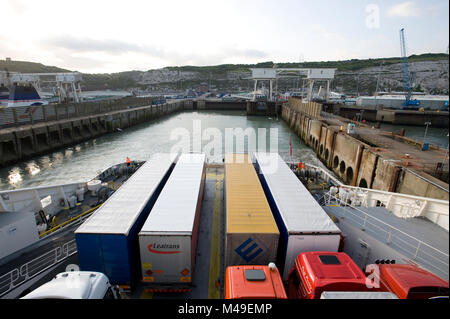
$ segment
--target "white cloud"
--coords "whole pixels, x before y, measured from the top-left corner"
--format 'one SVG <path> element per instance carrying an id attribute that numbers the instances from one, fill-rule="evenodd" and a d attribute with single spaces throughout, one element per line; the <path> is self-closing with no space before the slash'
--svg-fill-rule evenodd
<path id="1" fill-rule="evenodd" d="M 391 30 L 398 25 L 397 18 L 385 19 L 380 28 L 372 29 L 363 28 L 365 5 L 360 1 L 344 1 L 334 5 L 329 1 L 310 1 L 288 0 L 271 1 L 249 0 L 168 0 L 164 1 L 148 0 L 129 0 L 125 2 L 117 0 L 77 0 L 77 5 L 68 8 L 66 2 L 53 0 L 28 1 L 24 0 L 0 0 L 1 24 L 7 26 L 0 29 L 0 59 L 10 57 L 14 60 L 32 61 L 83 72 L 115 72 L 133 69 L 146 70 L 176 65 L 213 65 L 229 63 L 249 64 L 267 61 L 284 62 L 296 62 L 300 60 L 313 61 L 338 60 L 342 59 L 399 55 L 398 38 Z M 420 43 L 415 44 L 412 37 L 407 40 L 410 46 L 433 52 L 442 47 L 443 38 L 448 36 L 448 16 L 443 13 L 449 6 L 442 1 L 436 6 L 421 0 L 396 0 L 385 6 L 384 14 L 393 17 L 426 17 L 413 26 L 407 26 L 409 34 L 414 34 Z M 322 19 L 318 22 L 317 17 L 307 12 L 322 12 Z M 385 39 L 376 42 L 373 37 L 383 35 Z M 440 20 L 436 22 L 434 14 L 439 14 Z"/>
<path id="2" fill-rule="evenodd" d="M 389 8 L 387 15 L 391 17 L 419 17 L 423 16 L 432 15 L 438 13 L 438 7 L 434 6 L 423 8 L 418 7 L 414 1 L 407 1 L 395 5 Z"/>
<path id="3" fill-rule="evenodd" d="M 6 6 L 4 5 L 2 5 L 3 9 L 8 9 L 8 5 L 13 12 L 20 14 L 25 12 L 29 9 L 28 8 L 27 4 L 23 3 L 23 1 L 21 0 L 16 0 L 12 1 L 10 0 L 5 2 Z"/>
<path id="4" fill-rule="evenodd" d="M 89 37 L 81 37 L 63 34 L 52 37 L 47 37 L 39 42 L 40 51 L 50 52 L 59 61 L 58 65 L 72 70 L 76 69 L 85 72 L 96 72 L 106 68 L 112 72 L 123 71 L 129 69 L 146 70 L 163 66 L 180 65 L 209 65 L 231 63 L 255 63 L 268 57 L 265 51 L 250 46 L 232 45 L 234 46 L 223 45 L 215 46 L 209 50 L 177 50 L 167 47 L 144 43 L 138 43 L 116 39 L 97 39 Z"/>

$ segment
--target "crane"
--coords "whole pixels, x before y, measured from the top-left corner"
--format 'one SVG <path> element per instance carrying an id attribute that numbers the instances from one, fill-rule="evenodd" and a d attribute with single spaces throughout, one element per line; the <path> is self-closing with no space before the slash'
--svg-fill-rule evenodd
<path id="1" fill-rule="evenodd" d="M 404 86 L 406 93 L 406 99 L 404 103 L 403 104 L 403 109 L 409 108 L 413 107 L 413 108 L 417 109 L 420 104 L 420 101 L 411 99 L 412 95 L 410 84 L 410 80 L 407 60 L 406 49 L 404 32 L 404 28 L 403 27 L 400 31 L 400 41 L 402 61 L 402 78 L 404 85 Z"/>

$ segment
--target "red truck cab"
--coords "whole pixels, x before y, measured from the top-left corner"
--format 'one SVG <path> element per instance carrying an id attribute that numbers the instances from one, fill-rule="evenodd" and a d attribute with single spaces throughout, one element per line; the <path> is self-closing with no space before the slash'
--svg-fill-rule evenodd
<path id="1" fill-rule="evenodd" d="M 253 265 L 231 266 L 227 267 L 225 277 L 225 299 L 287 299 L 287 297 L 279 271 L 274 264 L 269 264 L 269 266 L 259 265 Z"/>
<path id="2" fill-rule="evenodd" d="M 401 299 L 426 299 L 441 296 L 449 296 L 449 283 L 441 278 L 423 269 L 413 265 L 407 264 L 382 264 L 380 265 L 375 265 L 379 267 L 378 278 L 380 286 L 379 290 L 391 292 L 398 296 Z"/>
<path id="3" fill-rule="evenodd" d="M 299 298 L 306 299 L 320 299 L 322 291 L 368 291 L 366 284 L 366 276 L 347 254 L 340 252 L 304 252 L 297 256 L 294 267 L 289 274 L 287 291 L 289 299 L 295 299 Z"/>

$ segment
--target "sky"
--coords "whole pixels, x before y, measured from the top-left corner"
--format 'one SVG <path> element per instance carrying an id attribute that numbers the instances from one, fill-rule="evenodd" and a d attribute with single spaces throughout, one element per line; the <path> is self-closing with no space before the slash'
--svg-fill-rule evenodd
<path id="1" fill-rule="evenodd" d="M 362 0 L 279 0 L 275 1 L 247 0 L 78 0 L 74 1 L 54 0 L 0 0 L 0 60 L 10 56 L 13 60 L 37 62 L 87 73 L 108 73 L 133 70 L 143 71 L 171 66 L 192 65 L 200 66 L 233 63 L 247 64 L 269 61 L 280 62 L 327 61 L 400 56 L 400 44 L 399 29 L 405 28 L 407 54 L 436 53 L 447 53 L 449 42 L 449 2 L 445 0 L 388 1 Z"/>

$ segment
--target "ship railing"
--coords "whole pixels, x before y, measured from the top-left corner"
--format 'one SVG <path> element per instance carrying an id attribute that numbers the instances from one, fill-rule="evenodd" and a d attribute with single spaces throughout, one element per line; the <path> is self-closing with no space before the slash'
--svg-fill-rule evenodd
<path id="1" fill-rule="evenodd" d="M 21 189 L 0 191 L 0 210 L 15 212 L 34 211 L 36 212 L 42 210 L 47 214 L 54 215 L 65 208 L 60 204 L 60 200 L 64 200 L 64 205 L 68 207 L 68 198 L 76 193 L 77 189 L 83 185 L 83 183 L 71 183 L 69 184 L 65 184 L 49 186 L 41 186 L 30 188 L 25 188 Z"/>
<path id="2" fill-rule="evenodd" d="M 449 266 L 449 254 L 436 248 L 417 238 L 408 234 L 401 230 L 375 217 L 368 214 L 361 209 L 348 203 L 348 202 L 335 196 L 328 192 L 325 196 L 326 205 L 331 206 L 335 205 L 344 208 L 340 217 L 350 221 L 370 235 L 371 234 L 376 238 L 384 237 L 385 243 L 399 250 L 406 256 L 412 260 L 418 262 L 443 274 L 448 274 Z"/>
<path id="3" fill-rule="evenodd" d="M 36 106 L 5 107 L 0 113 L 0 129 L 11 127 L 16 127 L 29 124 L 35 124 L 35 123 L 86 117 L 91 115 L 104 114 L 115 112 L 125 111 L 131 107 L 153 108 L 152 103 L 154 99 L 153 97 L 146 98 L 130 97 L 111 100 L 110 99 L 93 101 L 87 101 L 83 103 L 65 103 L 51 104 Z M 181 107 L 180 103 L 174 102 L 161 108 L 160 111 L 168 111 L 168 106 L 173 110 L 175 105 Z"/>
<path id="4" fill-rule="evenodd" d="M 346 202 L 351 202 L 353 206 L 357 206 L 358 202 L 360 206 L 371 207 L 383 206 L 400 218 L 409 218 L 422 216 L 443 228 L 449 231 L 449 204 L 448 200 L 442 200 L 399 193 L 388 192 L 384 191 L 343 185 L 339 187 L 339 197 Z"/>
<path id="5" fill-rule="evenodd" d="M 317 201 L 321 207 L 322 206 L 327 205 L 327 201 L 326 194 L 325 194 L 321 196 L 320 197 Z"/>
<path id="6" fill-rule="evenodd" d="M 332 172 L 328 171 L 324 168 L 307 163 L 303 162 L 305 164 L 305 168 L 315 170 L 313 171 L 319 172 L 320 176 L 320 178 L 328 183 L 335 184 L 333 185 L 340 186 L 345 186 L 345 184 L 340 181 L 339 180 L 336 176 L 334 176 Z M 291 169 L 295 169 L 297 167 L 298 163 L 291 162 L 287 162 Z"/>
<path id="7" fill-rule="evenodd" d="M 0 276 L 0 297 L 2 297 L 26 282 L 54 267 L 77 252 L 77 248 L 75 239 L 65 243 L 61 246 L 57 247 L 38 257 L 12 270 L 5 274 Z"/>
<path id="8" fill-rule="evenodd" d="M 92 213 L 99 208 L 102 204 L 100 204 L 78 215 L 73 217 L 58 225 L 44 232 L 39 234 L 39 237 L 42 238 L 51 234 L 54 234 L 66 229 L 70 227 L 72 227 L 81 223 L 86 219 L 91 216 Z"/>

